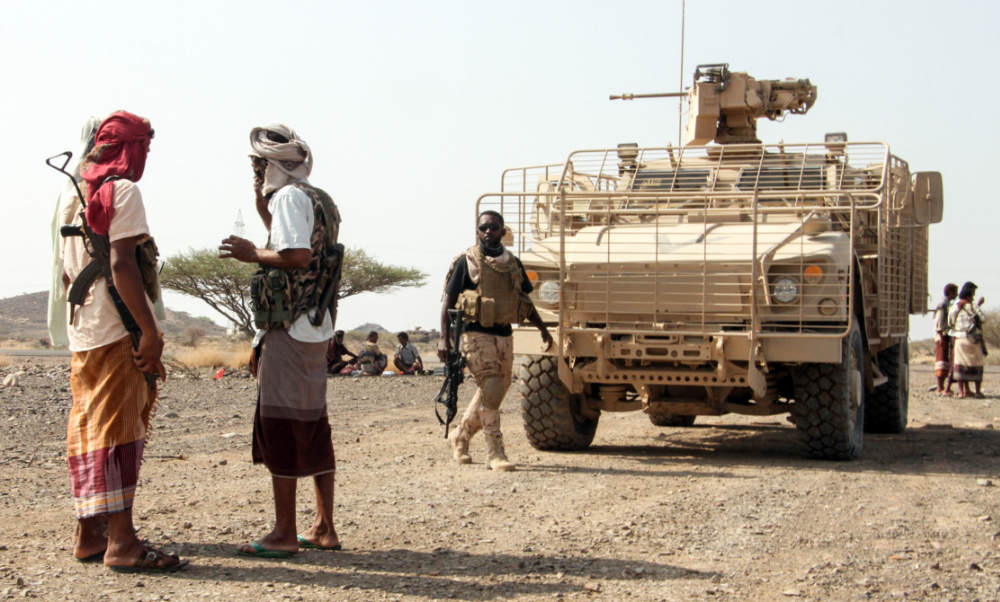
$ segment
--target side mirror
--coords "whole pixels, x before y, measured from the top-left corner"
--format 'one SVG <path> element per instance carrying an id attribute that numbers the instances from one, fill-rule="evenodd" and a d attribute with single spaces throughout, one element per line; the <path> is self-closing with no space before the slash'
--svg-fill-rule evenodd
<path id="1" fill-rule="evenodd" d="M 914 220 L 917 224 L 924 225 L 938 223 L 943 219 L 943 184 L 940 172 L 916 172 L 913 178 L 913 196 Z"/>

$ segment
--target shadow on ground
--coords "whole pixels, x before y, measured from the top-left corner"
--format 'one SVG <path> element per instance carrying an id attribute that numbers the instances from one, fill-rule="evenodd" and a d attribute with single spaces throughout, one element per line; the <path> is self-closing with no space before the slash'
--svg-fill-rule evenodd
<path id="1" fill-rule="evenodd" d="M 194 581 L 224 581 L 317 587 L 344 590 L 356 589 L 400 595 L 425 595 L 432 598 L 483 600 L 521 595 L 552 596 L 582 591 L 580 578 L 670 581 L 681 579 L 710 580 L 719 574 L 652 562 L 602 557 L 583 558 L 537 554 L 479 554 L 439 548 L 431 552 L 396 549 L 381 551 L 303 551 L 287 560 L 258 560 L 237 556 L 232 545 L 193 542 L 180 544 L 180 553 L 192 558 L 192 565 L 170 577 Z M 217 566 L 218 559 L 231 559 L 240 565 Z M 214 558 L 213 566 L 198 563 L 198 558 Z"/>
<path id="2" fill-rule="evenodd" d="M 600 467 L 574 466 L 570 463 L 537 463 L 525 466 L 524 470 L 655 476 L 656 469 L 693 461 L 717 467 L 738 466 L 782 466 L 808 470 L 852 472 L 886 472 L 916 474 L 950 473 L 981 476 L 995 473 L 1000 465 L 1000 431 L 990 429 L 958 428 L 947 425 L 930 424 L 910 428 L 900 434 L 883 434 L 865 433 L 862 456 L 854 461 L 839 462 L 808 459 L 802 456 L 794 429 L 781 425 L 699 425 L 683 428 L 667 428 L 655 437 L 636 438 L 636 445 L 595 445 L 581 452 L 540 452 L 555 458 L 569 458 L 576 454 L 600 456 L 623 459 L 622 467 Z M 692 472 L 696 476 L 709 476 L 704 473 Z M 711 478 L 719 478 L 719 473 L 713 473 Z"/>

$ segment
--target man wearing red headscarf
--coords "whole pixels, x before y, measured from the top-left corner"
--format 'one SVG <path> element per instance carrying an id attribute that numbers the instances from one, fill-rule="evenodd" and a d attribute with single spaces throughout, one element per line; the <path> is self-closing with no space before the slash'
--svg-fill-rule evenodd
<path id="1" fill-rule="evenodd" d="M 71 486 L 77 520 L 74 554 L 81 561 L 99 561 L 116 571 L 172 571 L 187 564 L 176 557 L 146 545 L 135 536 L 132 509 L 145 442 L 156 399 L 156 388 L 147 383 L 144 372 L 166 378 L 161 359 L 163 341 L 142 280 L 135 249 L 150 237 L 142 197 L 135 183 L 142 176 L 153 132 L 147 120 L 122 110 L 106 118 L 98 129 L 93 150 L 84 158 L 81 168 L 86 206 L 83 214 L 89 227 L 110 242 L 110 267 L 114 287 L 142 331 L 136 348 L 112 300 L 105 277 L 95 279 L 83 304 L 74 309 L 67 333 L 70 340 L 73 405 L 68 419 L 67 442 Z M 66 237 L 62 250 L 65 283 L 73 281 L 92 260 L 81 237 Z"/>

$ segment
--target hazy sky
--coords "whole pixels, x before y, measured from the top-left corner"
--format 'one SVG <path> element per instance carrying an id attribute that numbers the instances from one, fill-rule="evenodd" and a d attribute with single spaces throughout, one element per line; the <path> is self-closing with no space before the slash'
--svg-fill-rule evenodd
<path id="1" fill-rule="evenodd" d="M 264 232 L 253 209 L 247 153 L 251 126 L 284 121 L 310 143 L 316 160 L 311 181 L 333 194 L 343 216 L 342 243 L 364 249 L 384 262 L 418 267 L 430 275 L 427 286 L 390 295 L 360 295 L 342 303 L 339 327 L 375 321 L 391 329 L 437 325 L 440 289 L 449 260 L 471 242 L 474 202 L 481 193 L 497 190 L 503 168 L 564 160 L 572 149 L 610 147 L 627 140 L 658 147 L 676 138 L 677 101 L 608 102 L 608 93 L 672 91 L 679 85 L 680 1 L 632 2 L 214 2 L 33 2 L 8 0 L 0 4 L 0 113 L 6 118 L 0 148 L 7 226 L 0 242 L 4 265 L 0 298 L 48 288 L 49 224 L 64 178 L 43 165 L 44 158 L 75 146 L 84 118 L 123 108 L 149 118 L 157 133 L 141 185 L 151 228 L 165 257 L 185 248 L 215 246 L 230 230 L 241 207 L 252 239 L 263 245 Z M 944 175 L 945 219 L 931 229 L 931 287 L 935 300 L 945 281 L 976 280 L 990 307 L 1000 305 L 1000 282 L 989 242 L 999 236 L 995 194 L 997 123 L 992 117 L 1000 89 L 996 75 L 1000 10 L 993 2 L 728 2 L 688 0 L 684 83 L 698 63 L 722 62 L 761 78 L 808 77 L 819 87 L 818 102 L 809 114 L 759 126 L 764 141 L 812 142 L 828 131 L 847 131 L 852 141 L 883 140 L 915 170 L 938 170 Z M 168 292 L 167 306 L 215 317 L 209 308 Z M 920 319 L 913 338 L 929 337 L 930 320 Z"/>

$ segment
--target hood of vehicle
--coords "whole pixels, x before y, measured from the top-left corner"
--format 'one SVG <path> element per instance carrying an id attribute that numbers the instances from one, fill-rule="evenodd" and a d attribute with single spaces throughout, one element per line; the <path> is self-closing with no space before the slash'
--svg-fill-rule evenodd
<path id="1" fill-rule="evenodd" d="M 749 262 L 754 256 L 755 243 L 757 260 L 768 256 L 770 261 L 776 263 L 808 257 L 829 257 L 836 264 L 846 265 L 850 257 L 849 239 L 846 233 L 829 231 L 807 236 L 801 233 L 801 223 L 758 224 L 755 229 L 753 223 L 699 223 L 622 225 L 585 227 L 565 238 L 565 256 L 567 266 L 601 263 L 686 263 Z M 519 256 L 523 263 L 535 266 L 555 266 L 559 264 L 560 241 L 557 235 L 536 242 Z"/>

